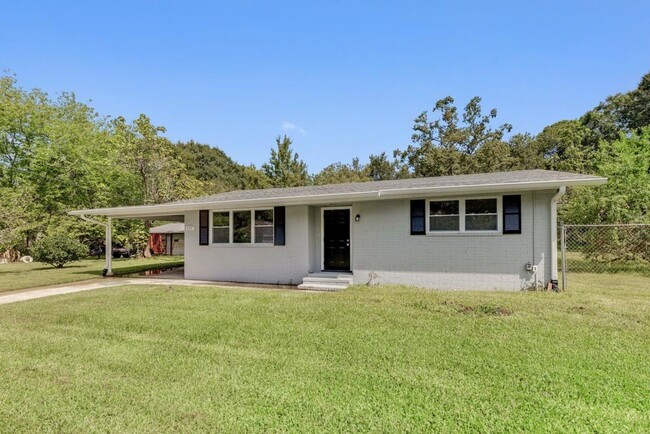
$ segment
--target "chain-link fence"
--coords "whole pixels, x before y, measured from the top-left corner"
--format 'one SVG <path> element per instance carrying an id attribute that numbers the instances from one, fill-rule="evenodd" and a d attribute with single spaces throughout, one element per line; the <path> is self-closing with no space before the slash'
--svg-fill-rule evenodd
<path id="1" fill-rule="evenodd" d="M 650 224 L 620 224 L 618 225 L 561 225 L 560 229 L 562 288 L 567 289 L 567 275 L 573 275 L 577 273 L 619 273 L 623 272 L 640 273 L 650 277 Z"/>

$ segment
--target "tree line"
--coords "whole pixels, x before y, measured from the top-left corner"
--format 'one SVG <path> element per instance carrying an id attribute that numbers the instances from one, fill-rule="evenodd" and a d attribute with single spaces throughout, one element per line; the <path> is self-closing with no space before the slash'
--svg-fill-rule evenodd
<path id="1" fill-rule="evenodd" d="M 240 189 L 284 187 L 528 169 L 546 169 L 598 174 L 611 178 L 607 185 L 595 188 L 572 189 L 561 206 L 561 218 L 571 223 L 613 223 L 650 222 L 650 74 L 645 74 L 635 90 L 610 96 L 579 118 L 560 121 L 546 127 L 538 134 L 514 133 L 511 123 L 497 123 L 497 109 L 484 112 L 480 97 L 473 98 L 463 107 L 458 107 L 452 96 L 441 99 L 431 108 L 415 118 L 410 143 L 393 151 L 370 155 L 363 163 L 358 157 L 349 163 L 337 162 L 312 175 L 293 148 L 290 136 L 277 137 L 267 162 L 259 166 L 238 164 L 219 148 L 191 141 L 173 143 L 164 136 L 166 128 L 154 124 L 144 113 L 134 120 L 99 115 L 89 104 L 78 101 L 73 93 L 64 92 L 54 97 L 38 89 L 24 90 L 13 75 L 0 76 L 0 251 L 9 250 L 29 251 L 34 241 L 46 234 L 71 234 L 88 245 L 102 240 L 101 228 L 67 216 L 66 211 L 73 209 L 152 204 Z M 115 233 L 118 242 L 146 252 L 149 222 L 116 220 Z"/>

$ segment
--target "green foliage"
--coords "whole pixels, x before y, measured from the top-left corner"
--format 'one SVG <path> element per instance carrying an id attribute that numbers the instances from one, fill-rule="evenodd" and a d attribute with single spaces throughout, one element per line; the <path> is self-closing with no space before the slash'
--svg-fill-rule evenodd
<path id="1" fill-rule="evenodd" d="M 118 117 L 113 123 L 114 132 L 113 143 L 122 153 L 121 164 L 125 171 L 125 176 L 131 176 L 138 187 L 135 199 L 137 204 L 156 204 L 196 196 L 202 189 L 198 181 L 187 173 L 187 169 L 177 157 L 173 146 L 167 139 L 158 135 L 165 132 L 165 128 L 153 125 L 148 117 L 144 113 L 129 125 L 123 117 Z"/>
<path id="2" fill-rule="evenodd" d="M 245 167 L 235 162 L 220 149 L 205 144 L 201 144 L 191 140 L 187 142 L 178 142 L 175 146 L 175 150 L 179 159 L 186 167 L 189 175 L 205 184 L 203 188 L 205 194 L 216 194 L 221 192 L 242 189 L 245 187 Z"/>
<path id="3" fill-rule="evenodd" d="M 537 135 L 536 140 L 538 149 L 544 157 L 546 169 L 581 173 L 589 171 L 593 169 L 590 158 L 591 150 L 583 145 L 588 134 L 588 129 L 577 120 L 571 121 L 561 121 L 553 124 L 543 129 L 541 133 Z"/>
<path id="4" fill-rule="evenodd" d="M 593 188 L 576 188 L 569 195 L 565 204 L 561 209 L 561 216 L 566 222 L 575 223 L 650 223 L 650 127 L 641 128 L 640 134 L 633 133 L 628 136 L 621 134 L 618 140 L 611 142 L 602 142 L 594 160 L 597 173 L 608 178 L 607 184 Z"/>
<path id="5" fill-rule="evenodd" d="M 313 183 L 319 185 L 345 183 L 370 181 L 366 168 L 361 165 L 358 158 L 354 158 L 351 164 L 335 163 L 326 167 L 320 172 L 314 176 Z"/>
<path id="6" fill-rule="evenodd" d="M 521 170 L 542 169 L 546 168 L 546 163 L 543 152 L 541 151 L 540 146 L 535 137 L 528 133 L 522 134 L 515 134 L 508 140 L 508 152 L 512 166 L 508 170 Z"/>
<path id="7" fill-rule="evenodd" d="M 0 77 L 0 186 L 15 186 L 19 184 L 22 176 L 26 174 L 30 163 L 37 146 L 47 142 L 46 126 L 52 113 L 52 108 L 48 103 L 47 94 L 37 89 L 28 92 L 18 87 L 15 77 L 11 76 Z"/>
<path id="8" fill-rule="evenodd" d="M 650 125 L 650 73 L 643 76 L 637 88 L 629 93 L 627 104 L 623 105 L 621 109 L 621 115 L 623 122 L 628 129 L 637 132 L 646 126 Z"/>
<path id="9" fill-rule="evenodd" d="M 299 155 L 292 150 L 292 140 L 286 136 L 276 138 L 276 148 L 271 150 L 271 154 L 269 162 L 262 165 L 262 169 L 270 181 L 272 187 L 295 187 L 308 185 L 309 181 L 309 177 L 305 162 L 299 159 Z"/>
<path id="10" fill-rule="evenodd" d="M 477 172 L 479 166 L 475 155 L 478 150 L 487 143 L 501 141 L 505 133 L 511 131 L 512 126 L 506 123 L 492 130 L 490 123 L 497 115 L 496 109 L 492 109 L 488 114 L 482 114 L 481 97 L 475 97 L 465 106 L 461 121 L 453 97 L 447 97 L 437 101 L 431 113 L 440 115 L 433 120 L 429 120 L 429 114 L 425 111 L 416 118 L 413 130 L 412 140 L 413 144 L 403 151 L 396 150 L 396 154 L 409 166 L 416 177 L 428 176 L 452 175 Z"/>
<path id="11" fill-rule="evenodd" d="M 401 164 L 399 160 L 395 161 L 389 161 L 386 151 L 378 155 L 370 154 L 369 161 L 365 168 L 368 177 L 373 181 L 390 180 L 406 178 L 409 176 L 407 167 Z"/>
<path id="12" fill-rule="evenodd" d="M 87 255 L 87 247 L 76 239 L 63 233 L 50 235 L 40 239 L 35 243 L 32 249 L 32 255 L 36 261 L 46 263 L 58 268 L 62 268 L 67 263 L 78 261 Z"/>

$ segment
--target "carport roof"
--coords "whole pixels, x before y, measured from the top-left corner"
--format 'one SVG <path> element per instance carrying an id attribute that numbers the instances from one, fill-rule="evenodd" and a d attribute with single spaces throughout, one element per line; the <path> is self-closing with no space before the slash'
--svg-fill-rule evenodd
<path id="1" fill-rule="evenodd" d="M 163 225 L 157 226 L 150 228 L 149 232 L 152 234 L 171 234 L 184 233 L 185 227 L 184 223 L 169 223 Z"/>

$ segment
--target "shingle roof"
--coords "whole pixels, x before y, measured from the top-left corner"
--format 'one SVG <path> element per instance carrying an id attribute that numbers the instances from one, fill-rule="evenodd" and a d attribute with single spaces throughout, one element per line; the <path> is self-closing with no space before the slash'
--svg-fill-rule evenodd
<path id="1" fill-rule="evenodd" d="M 71 215 L 101 215 L 125 218 L 145 218 L 155 220 L 167 220 L 182 221 L 184 212 L 199 209 L 225 209 L 235 207 L 244 207 L 317 204 L 350 203 L 354 201 L 412 197 L 433 197 L 437 195 L 462 194 L 470 194 L 482 192 L 497 192 L 553 189 L 563 186 L 586 185 L 596 185 L 606 183 L 606 178 L 596 176 L 543 170 L 517 171 L 407 179 L 399 180 L 322 185 L 301 187 L 235 191 L 156 205 L 138 206 L 70 211 Z"/>
<path id="2" fill-rule="evenodd" d="M 192 203 L 215 203 L 234 200 L 248 200 L 327 195 L 397 190 L 470 186 L 491 185 L 553 181 L 572 183 L 578 180 L 591 180 L 599 177 L 564 172 L 544 170 L 524 170 L 520 171 L 499 172 L 465 175 L 442 176 L 383 181 L 376 181 L 284 188 L 273 188 L 257 190 L 242 190 L 234 191 L 173 202 L 177 204 Z"/>
<path id="3" fill-rule="evenodd" d="M 170 223 L 150 228 L 149 232 L 153 234 L 170 234 L 183 233 L 185 229 L 184 223 Z"/>

